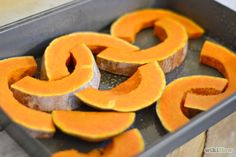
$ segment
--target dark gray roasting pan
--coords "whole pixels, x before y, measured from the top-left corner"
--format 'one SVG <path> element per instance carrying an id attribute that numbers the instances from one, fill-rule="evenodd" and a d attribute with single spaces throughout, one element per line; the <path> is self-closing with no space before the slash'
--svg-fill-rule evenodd
<path id="1" fill-rule="evenodd" d="M 213 69 L 198 63 L 200 51 L 203 43 L 206 39 L 216 41 L 224 45 L 233 50 L 236 50 L 236 13 L 233 11 L 212 0 L 198 1 L 200 0 L 190 0 L 186 1 L 180 0 L 167 0 L 163 1 L 153 0 L 76 0 L 71 2 L 26 18 L 4 26 L 0 27 L 0 58 L 5 58 L 14 56 L 33 55 L 40 60 L 40 58 L 49 42 L 56 37 L 73 32 L 80 31 L 97 31 L 109 33 L 109 26 L 116 18 L 125 13 L 144 8 L 165 8 L 173 10 L 191 18 L 204 27 L 207 33 L 199 39 L 189 41 L 188 55 L 184 63 L 178 68 L 166 76 L 168 83 L 177 78 L 184 76 L 199 74 L 218 76 L 222 76 L 217 71 Z M 145 140 L 146 150 L 139 156 L 146 157 L 153 157 L 164 156 L 168 153 L 210 127 L 225 117 L 236 111 L 236 93 L 208 111 L 201 113 L 192 119 L 187 125 L 172 133 L 168 133 L 162 126 L 155 112 L 155 105 L 137 112 L 136 122 L 132 127 L 138 128 L 141 132 Z M 6 130 L 11 137 L 31 156 L 39 157 L 48 156 L 57 151 L 72 148 L 85 152 L 97 147 L 102 147 L 105 143 L 90 143 L 64 134 L 58 131 L 53 139 L 35 139 L 30 136 L 19 126 L 9 120 L 9 119 L 1 110 L 0 118 L 1 130 Z M 100 87 L 102 89 L 107 89 L 113 87 L 126 79 L 125 77 L 114 75 L 102 71 L 102 81 Z M 138 34 L 136 45 L 144 48 L 159 43 L 152 35 L 152 30 L 145 30 Z"/>

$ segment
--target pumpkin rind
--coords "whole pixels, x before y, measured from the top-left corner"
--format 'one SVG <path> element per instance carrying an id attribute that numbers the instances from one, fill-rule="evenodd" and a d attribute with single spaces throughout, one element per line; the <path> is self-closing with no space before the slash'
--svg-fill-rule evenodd
<path id="1" fill-rule="evenodd" d="M 200 57 L 200 63 L 207 65 L 216 69 L 224 75 L 228 80 L 228 84 L 226 88 L 222 93 L 215 95 L 205 96 L 197 95 L 193 93 L 189 93 L 186 98 L 186 100 L 184 106 L 188 108 L 191 108 L 205 111 L 212 107 L 224 99 L 236 92 L 236 56 L 233 52 L 222 46 L 218 44 L 208 41 L 206 41 L 202 49 Z"/>
<path id="2" fill-rule="evenodd" d="M 98 88 L 100 80 L 100 73 L 97 67 L 92 54 L 90 50 L 84 45 L 80 45 L 71 50 L 71 53 L 76 63 L 74 71 L 68 76 L 56 81 L 51 81 L 39 80 L 28 76 L 13 84 L 11 86 L 15 96 L 18 100 L 27 106 L 36 109 L 49 112 L 55 110 L 72 110 L 78 107 L 79 103 L 72 93 L 74 93 L 91 86 L 91 87 Z M 56 69 L 58 67 L 53 67 Z"/>
<path id="3" fill-rule="evenodd" d="M 105 50 L 98 54 L 96 60 L 99 68 L 106 71 L 116 74 L 124 75 L 129 76 L 133 74 L 139 66 L 154 61 L 158 61 L 163 71 L 167 73 L 173 70 L 180 65 L 184 60 L 187 54 L 187 47 L 188 39 L 187 34 L 185 28 L 181 24 L 174 20 L 170 19 L 163 19 L 158 21 L 154 24 L 155 28 L 154 30 L 156 35 L 160 37 L 164 41 L 157 45 L 143 50 L 135 51 L 130 51 L 121 49 L 109 48 L 105 49 Z"/>
<path id="4" fill-rule="evenodd" d="M 99 141 L 107 139 L 118 134 L 122 132 L 131 126 L 135 119 L 135 113 L 129 113 L 107 112 L 94 112 L 72 111 L 53 111 L 52 116 L 53 114 L 53 120 L 56 126 L 61 130 L 66 133 L 70 135 L 76 136 L 85 140 L 90 141 Z"/>
<path id="5" fill-rule="evenodd" d="M 161 122 L 166 129 L 167 130 L 171 132 L 174 131 L 185 124 L 189 121 L 188 114 L 189 114 L 187 109 L 183 107 L 183 103 L 185 99 L 186 94 L 189 93 L 195 93 L 205 95 L 219 94 L 220 93 L 224 90 L 227 85 L 228 81 L 226 79 L 220 78 L 201 75 L 195 75 L 197 76 L 192 76 L 180 78 L 175 80 L 168 85 L 167 86 L 157 104 L 156 109 L 157 114 L 160 119 Z"/>
<path id="6" fill-rule="evenodd" d="M 41 79 L 51 80 L 55 80 L 60 79 L 70 74 L 65 64 L 68 59 L 70 56 L 70 50 L 79 45 L 80 44 L 84 44 L 93 49 L 97 47 L 107 47 L 123 49 L 128 50 L 138 50 L 139 48 L 125 41 L 115 37 L 109 36 L 111 35 L 106 34 L 91 32 L 81 32 L 77 33 L 74 33 L 57 38 L 50 43 L 45 52 L 43 57 L 41 73 Z M 59 69 L 61 70 L 57 70 L 57 68 Z"/>
<path id="7" fill-rule="evenodd" d="M 54 135 L 55 129 L 53 124 L 52 119 L 50 114 L 38 111 L 33 110 L 19 103 L 13 96 L 12 92 L 9 88 L 9 85 L 19 80 L 25 76 L 30 75 L 34 75 L 36 71 L 37 67 L 36 63 L 33 57 L 14 57 L 16 58 L 5 59 L 0 61 L 0 76 L 1 74 L 0 81 L 0 88 L 1 86 L 0 95 L 0 106 L 1 108 L 10 118 L 12 120 L 16 123 L 22 126 L 34 137 L 50 137 Z"/>
<path id="8" fill-rule="evenodd" d="M 141 66 L 138 68 L 137 72 L 126 81 L 122 83 L 116 87 L 110 90 L 99 90 L 92 88 L 88 88 L 81 91 L 75 94 L 80 100 L 89 105 L 96 108 L 108 110 L 113 110 L 117 111 L 126 112 L 136 111 L 144 108 L 149 106 L 157 100 L 161 95 L 165 87 L 165 76 L 158 63 L 154 62 Z"/>
<path id="9" fill-rule="evenodd" d="M 118 136 L 114 138 L 110 144 L 104 148 L 102 157 L 121 157 L 123 156 L 128 157 L 132 157 L 136 156 L 142 152 L 144 151 L 144 141 L 142 136 L 140 132 L 136 129 L 132 129 L 132 130 L 127 131 Z"/>
<path id="10" fill-rule="evenodd" d="M 204 33 L 204 29 L 202 28 L 193 21 L 183 16 L 168 10 L 160 9 L 143 9 L 145 10 L 141 10 L 129 13 L 122 16 L 112 24 L 111 31 L 112 36 L 115 36 L 130 42 L 134 42 L 136 34 L 140 31 L 145 28 L 152 27 L 155 22 L 164 18 L 171 18 L 178 21 L 179 22 L 184 26 L 188 34 L 189 38 L 195 38 L 199 37 Z"/>

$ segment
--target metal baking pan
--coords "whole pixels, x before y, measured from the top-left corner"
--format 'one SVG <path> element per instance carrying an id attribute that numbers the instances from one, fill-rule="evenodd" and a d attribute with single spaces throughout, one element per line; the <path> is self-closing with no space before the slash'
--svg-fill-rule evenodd
<path id="1" fill-rule="evenodd" d="M 207 32 L 205 36 L 199 39 L 191 40 L 189 42 L 188 56 L 182 65 L 172 72 L 166 75 L 167 81 L 168 82 L 180 77 L 189 75 L 200 74 L 216 76 L 222 76 L 215 70 L 198 63 L 200 51 L 203 43 L 206 39 L 216 41 L 236 51 L 236 19 L 236 13 L 216 2 L 211 0 L 205 0 L 200 3 L 196 0 L 190 0 L 186 1 L 178 0 L 168 0 L 164 1 L 148 0 L 80 0 L 76 0 L 71 2 L 26 18 L 2 27 L 0 27 L 0 58 L 5 58 L 13 56 L 29 55 L 33 55 L 40 60 L 40 57 L 51 40 L 61 35 L 79 31 L 92 31 L 109 32 L 109 25 L 118 17 L 124 13 L 143 8 L 148 8 L 152 7 L 157 8 L 166 8 L 176 11 L 193 19 L 205 28 Z M 139 156 L 148 157 L 164 156 L 169 152 L 173 150 L 227 116 L 236 110 L 236 93 L 208 111 L 200 114 L 193 118 L 187 125 L 172 133 L 166 132 L 155 113 L 155 105 L 137 112 L 136 123 L 131 127 L 137 127 L 141 132 L 145 140 L 146 150 Z M 30 156 L 50 156 L 53 152 L 70 148 L 74 148 L 84 152 L 91 150 L 92 148 L 104 146 L 107 143 L 91 143 L 63 134 L 58 130 L 53 139 L 35 139 L 31 137 L 19 126 L 11 122 L 7 116 L 2 112 L 0 112 L 1 128 L 6 130 L 10 136 L 22 146 Z M 152 30 L 145 30 L 138 34 L 137 40 L 136 44 L 143 48 L 156 44 L 158 40 L 152 36 Z M 113 87 L 127 78 L 115 75 L 104 72 L 102 72 L 102 80 L 100 88 L 105 89 Z"/>

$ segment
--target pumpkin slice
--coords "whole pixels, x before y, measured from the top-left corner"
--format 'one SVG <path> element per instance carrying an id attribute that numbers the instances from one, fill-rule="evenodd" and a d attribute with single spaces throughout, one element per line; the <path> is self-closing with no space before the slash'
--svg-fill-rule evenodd
<path id="1" fill-rule="evenodd" d="M 125 112 L 136 111 L 144 108 L 149 106 L 157 100 L 161 95 L 165 87 L 165 76 L 163 72 L 159 66 L 157 62 L 153 62 L 139 67 L 136 73 L 126 81 L 122 83 L 116 87 L 110 90 L 100 90 L 92 88 L 88 88 L 81 91 L 75 94 L 80 100 L 89 105 L 96 108 L 103 109 L 120 111 Z"/>
<path id="2" fill-rule="evenodd" d="M 182 24 L 185 28 L 188 34 L 189 38 L 196 38 L 201 36 L 204 32 L 203 28 L 202 28 L 194 22 L 191 20 L 185 17 L 171 11 L 162 9 L 144 9 L 146 10 L 141 10 L 126 14 L 125 15 L 121 17 L 113 23 L 111 29 L 111 33 L 112 35 L 133 43 L 138 32 L 145 28 L 152 27 L 154 23 L 155 22 L 164 18 L 171 18 L 176 20 Z"/>
<path id="3" fill-rule="evenodd" d="M 56 126 L 62 130 L 64 132 L 70 135 L 76 136 L 86 140 L 89 141 L 99 141 L 107 139 L 118 134 L 122 132 L 131 126 L 135 119 L 135 113 L 129 113 L 107 112 L 92 112 L 70 111 L 53 111 L 52 116 L 53 114 L 53 120 Z"/>
<path id="4" fill-rule="evenodd" d="M 117 74 L 129 76 L 133 74 L 136 71 L 137 67 L 143 64 L 155 61 L 158 61 L 162 69 L 165 73 L 169 72 L 173 70 L 181 64 L 184 60 L 187 53 L 187 44 L 188 40 L 186 32 L 184 27 L 180 24 L 174 20 L 170 19 L 163 19 L 155 23 L 155 34 L 159 36 L 161 40 L 165 39 L 163 42 L 153 47 L 144 50 L 136 51 L 127 51 L 119 49 L 108 48 L 97 55 L 97 63 L 100 69 Z"/>
<path id="5" fill-rule="evenodd" d="M 73 149 L 69 150 L 66 150 L 57 152 L 52 155 L 52 157 L 101 157 L 101 153 L 98 149 L 97 151 L 96 149 L 88 153 L 83 153 Z"/>
<path id="6" fill-rule="evenodd" d="M 185 77 L 177 79 L 169 84 L 166 88 L 157 105 L 156 110 L 157 114 L 160 119 L 161 122 L 166 129 L 167 130 L 171 132 L 174 131 L 188 122 L 190 113 L 183 107 L 183 103 L 186 95 L 188 93 L 195 93 L 199 94 L 206 95 L 218 94 L 222 92 L 227 85 L 227 80 L 222 78 L 212 77 L 208 76 L 204 76 L 198 75 L 200 76 L 193 76 Z"/>
<path id="7" fill-rule="evenodd" d="M 212 42 L 206 41 L 202 49 L 200 57 L 200 63 L 205 64 L 212 67 L 216 69 L 224 75 L 228 80 L 228 85 L 223 93 L 217 95 L 207 96 L 200 96 L 193 93 L 188 94 L 184 105 L 186 107 L 201 110 L 207 110 L 235 92 L 236 92 L 236 56 L 234 53 L 222 46 Z"/>
<path id="8" fill-rule="evenodd" d="M 142 152 L 144 151 L 144 141 L 142 136 L 140 132 L 136 129 L 132 129 L 114 138 L 111 143 L 108 146 L 107 145 L 103 151 L 103 153 L 102 157 L 132 157 L 136 156 Z"/>
<path id="9" fill-rule="evenodd" d="M 43 59 L 41 73 L 41 78 L 43 79 L 54 80 L 60 79 L 70 74 L 65 64 L 69 58 L 70 56 L 70 50 L 78 45 L 83 43 L 95 50 L 102 47 L 109 47 L 123 49 L 132 51 L 134 50 L 138 50 L 138 48 L 131 44 L 125 41 L 118 38 L 113 37 L 109 35 L 99 33 L 87 32 L 82 32 L 78 33 L 75 33 L 63 36 L 53 40 L 47 48 L 44 54 Z"/>
<path id="10" fill-rule="evenodd" d="M 9 90 L 9 85 L 28 75 L 34 75 L 36 71 L 37 67 L 36 63 L 33 57 L 15 57 L 17 58 L 13 58 L 2 60 L 0 62 L 0 76 L 1 74 L 0 81 L 0 106 L 1 108 L 13 121 L 22 126 L 34 137 L 50 137 L 54 135 L 55 129 L 53 124 L 52 119 L 50 114 L 38 111 L 33 110 L 21 104 L 14 98 L 12 93 L 10 89 Z"/>
<path id="11" fill-rule="evenodd" d="M 93 56 L 90 50 L 84 45 L 79 45 L 72 50 L 71 54 L 76 65 L 74 71 L 68 76 L 62 79 L 54 81 L 49 81 L 39 80 L 28 76 L 13 84 L 11 86 L 15 96 L 19 101 L 28 106 L 32 108 L 40 110 L 49 112 L 53 110 L 70 110 L 74 109 L 78 107 L 78 103 L 76 99 L 73 94 L 73 93 L 85 88 L 90 87 L 98 88 L 100 80 L 100 75 L 99 71 L 96 66 Z M 59 70 L 57 66 L 53 68 Z"/>
<path id="12" fill-rule="evenodd" d="M 67 150 L 58 152 L 53 154 L 53 157 L 132 157 L 136 156 L 142 152 L 143 150 L 144 152 L 144 141 L 142 136 L 140 132 L 136 129 L 132 129 L 132 130 L 127 131 L 124 133 L 115 137 L 114 138 L 110 144 L 109 144 L 104 148 L 100 150 L 95 149 L 91 151 L 88 153 L 82 153 L 78 151 L 71 149 L 73 150 Z"/>

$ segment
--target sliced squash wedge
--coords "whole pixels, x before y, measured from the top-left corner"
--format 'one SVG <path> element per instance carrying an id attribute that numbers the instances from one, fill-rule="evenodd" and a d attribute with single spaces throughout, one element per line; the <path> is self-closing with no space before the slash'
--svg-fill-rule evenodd
<path id="1" fill-rule="evenodd" d="M 125 112 L 136 111 L 144 108 L 149 106 L 157 100 L 161 95 L 165 87 L 165 77 L 163 72 L 159 66 L 157 62 L 153 62 L 142 66 L 138 68 L 137 72 L 126 81 L 122 83 L 116 87 L 110 90 L 100 90 L 93 88 L 88 88 L 80 91 L 75 94 L 80 100 L 89 105 L 96 108 L 108 110 L 112 110 Z"/>
<path id="2" fill-rule="evenodd" d="M 200 75 L 198 76 L 192 76 L 180 78 L 175 80 L 168 85 L 167 86 L 163 94 L 157 104 L 156 109 L 157 114 L 160 119 L 161 122 L 165 128 L 167 130 L 171 132 L 174 131 L 185 124 L 189 121 L 189 117 L 191 113 L 183 106 L 184 104 L 185 97 L 187 93 L 195 93 L 199 95 L 213 95 L 221 93 L 227 85 L 228 81 L 226 79 L 214 77 Z"/>
<path id="3" fill-rule="evenodd" d="M 88 153 L 83 153 L 73 149 L 69 150 L 66 150 L 57 152 L 52 155 L 52 157 L 101 157 L 101 153 L 98 149 L 97 151 L 96 149 Z"/>
<path id="4" fill-rule="evenodd" d="M 75 68 L 73 72 L 68 76 L 62 79 L 54 81 L 49 81 L 41 80 L 28 76 L 11 85 L 13 91 L 16 98 L 21 102 L 27 106 L 36 109 L 49 112 L 55 110 L 70 110 L 74 109 L 78 107 L 78 103 L 76 99 L 72 93 L 77 92 L 83 89 L 89 87 L 98 88 L 100 80 L 100 73 L 97 67 L 92 54 L 90 50 L 84 45 L 80 45 L 71 50 L 71 54 L 75 63 Z M 59 71 L 58 67 L 53 67 Z"/>
<path id="5" fill-rule="evenodd" d="M 25 76 L 30 75 L 34 75 L 36 71 L 37 67 L 36 63 L 33 57 L 14 57 L 16 58 L 5 59 L 0 61 L 0 89 L 1 87 L 0 94 L 0 106 L 1 108 L 10 118 L 12 120 L 16 123 L 22 126 L 34 137 L 50 137 L 54 135 L 55 129 L 53 124 L 52 119 L 50 114 L 38 111 L 33 110 L 25 106 L 17 101 L 13 96 L 12 92 L 9 88 L 9 85 L 19 80 Z"/>
<path id="6" fill-rule="evenodd" d="M 95 49 L 96 50 L 102 47 L 109 47 L 122 49 L 129 50 L 138 50 L 138 47 L 135 46 L 125 41 L 115 37 L 105 34 L 90 32 L 80 32 L 78 33 L 74 33 L 57 38 L 50 43 L 45 52 L 43 58 L 41 73 L 41 79 L 54 80 L 60 79 L 70 74 L 65 64 L 70 57 L 70 50 L 80 44 L 85 44 L 89 47 L 94 50 Z"/>
<path id="7" fill-rule="evenodd" d="M 155 34 L 160 37 L 160 39 L 164 40 L 163 42 L 153 47 L 138 51 L 130 51 L 121 49 L 109 48 L 106 49 L 97 55 L 97 59 L 96 60 L 98 65 L 100 69 L 113 73 L 118 74 L 129 76 L 133 74 L 137 69 L 140 65 L 155 61 L 158 61 L 163 71 L 167 73 L 173 70 L 181 64 L 184 60 L 186 56 L 187 52 L 187 45 L 188 39 L 186 31 L 184 27 L 176 21 L 171 19 L 163 19 L 155 22 Z"/>
<path id="8" fill-rule="evenodd" d="M 134 157 L 138 155 L 143 151 L 144 151 L 144 141 L 142 136 L 140 132 L 136 129 L 132 129 L 132 130 L 127 131 L 113 138 L 112 142 L 106 146 L 106 147 L 99 150 L 97 149 L 95 149 L 87 153 L 82 153 L 78 151 L 71 149 L 73 150 L 67 150 L 58 152 L 53 154 L 53 157 Z"/>
<path id="9" fill-rule="evenodd" d="M 128 131 L 114 138 L 110 144 L 104 148 L 102 157 L 134 157 L 138 155 L 142 152 L 144 151 L 144 141 L 142 136 L 138 129 L 133 129 Z"/>
<path id="10" fill-rule="evenodd" d="M 235 92 L 236 92 L 236 56 L 233 52 L 222 46 L 218 44 L 208 41 L 206 41 L 202 49 L 200 57 L 200 63 L 210 66 L 216 69 L 224 75 L 228 80 L 228 84 L 224 91 L 224 92 L 221 93 L 217 95 L 205 96 L 200 96 L 196 94 L 192 93 L 189 93 L 186 98 L 186 100 L 184 106 L 190 108 L 206 111 L 204 110 L 207 110 L 221 101 L 231 95 Z"/>
<path id="11" fill-rule="evenodd" d="M 152 27 L 155 22 L 164 18 L 171 18 L 178 21 L 179 22 L 184 26 L 188 34 L 189 38 L 195 38 L 199 37 L 204 33 L 204 29 L 191 20 L 183 16 L 168 10 L 160 9 L 143 9 L 145 10 L 141 10 L 129 13 L 122 16 L 112 24 L 111 31 L 112 35 L 120 38 L 130 42 L 134 42 L 136 34 L 142 30 L 143 29 L 148 27 Z"/>
<path id="12" fill-rule="evenodd" d="M 64 132 L 70 135 L 76 136 L 85 140 L 90 141 L 99 141 L 107 139 L 111 137 L 119 134 L 124 131 L 132 125 L 135 119 L 135 113 L 129 113 L 107 112 L 92 112 L 72 111 L 53 111 L 52 116 L 53 114 L 53 120 L 56 126 L 62 130 Z"/>

